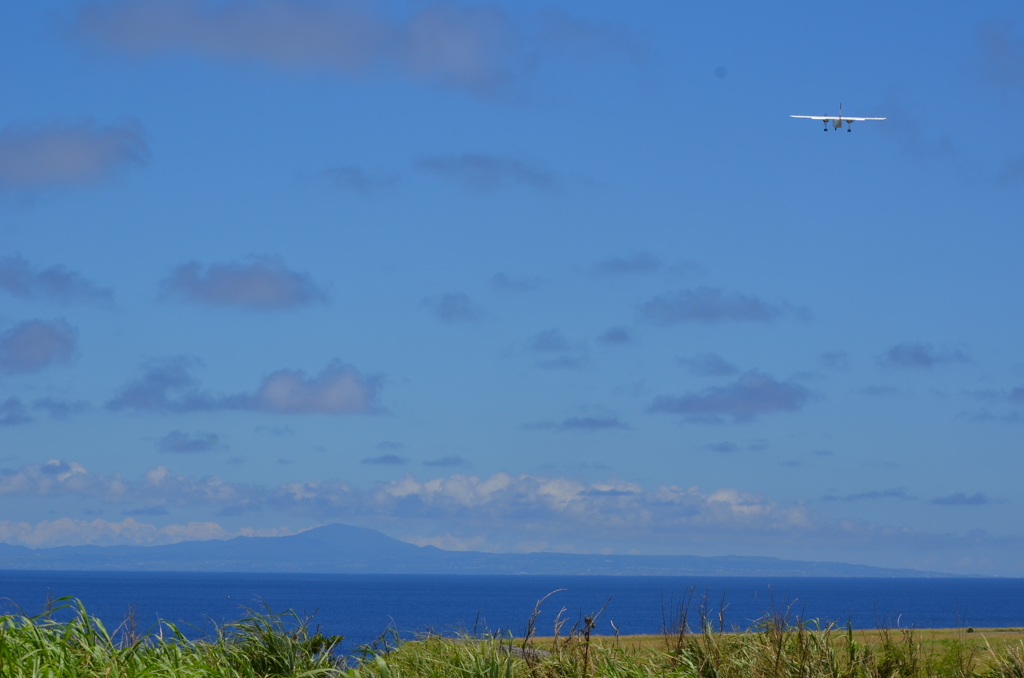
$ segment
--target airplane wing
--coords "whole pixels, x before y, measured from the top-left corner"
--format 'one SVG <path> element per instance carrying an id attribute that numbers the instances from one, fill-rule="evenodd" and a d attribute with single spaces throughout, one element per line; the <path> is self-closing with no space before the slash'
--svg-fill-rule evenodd
<path id="1" fill-rule="evenodd" d="M 831 121 L 840 119 L 840 116 L 814 116 L 792 115 L 789 117 L 798 118 Z M 887 118 L 879 117 L 858 117 L 842 116 L 841 119 L 845 121 L 863 121 L 884 120 Z"/>

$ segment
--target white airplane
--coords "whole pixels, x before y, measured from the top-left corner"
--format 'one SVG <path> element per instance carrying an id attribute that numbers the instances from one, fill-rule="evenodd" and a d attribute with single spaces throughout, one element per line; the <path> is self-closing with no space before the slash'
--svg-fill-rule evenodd
<path id="1" fill-rule="evenodd" d="M 841 129 L 844 121 L 846 122 L 848 127 L 847 132 L 852 131 L 852 122 L 857 121 L 864 121 L 885 120 L 886 118 L 873 117 L 869 118 L 844 116 L 842 112 L 842 104 L 840 104 L 840 111 L 839 116 L 814 116 L 792 115 L 789 117 L 798 118 L 820 120 L 824 121 L 824 131 L 827 132 L 829 123 L 832 122 L 834 129 Z"/>

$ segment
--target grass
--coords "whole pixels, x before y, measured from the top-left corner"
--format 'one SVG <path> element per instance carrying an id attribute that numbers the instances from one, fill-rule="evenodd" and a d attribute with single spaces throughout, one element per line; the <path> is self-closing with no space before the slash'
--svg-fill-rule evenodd
<path id="1" fill-rule="evenodd" d="M 509 634 L 445 637 L 432 635 L 405 642 L 393 633 L 347 657 L 338 652 L 341 639 L 310 628 L 310 619 L 291 614 L 254 613 L 201 639 L 189 639 L 173 624 L 165 622 L 139 633 L 131 614 L 111 632 L 73 599 L 55 601 L 75 613 L 67 622 L 54 621 L 49 612 L 39 616 L 11 615 L 0 617 L 0 678 L 175 678 L 179 677 L 240 678 L 636 678 L 657 676 L 699 678 L 923 678 L 931 676 L 1003 678 L 1024 678 L 1024 629 L 969 629 L 925 630 L 885 626 L 867 631 L 803 620 L 784 612 L 770 612 L 746 630 L 725 630 L 724 619 L 706 614 L 706 605 L 699 605 L 694 627 L 687 623 L 688 604 L 679 608 L 657 636 L 599 636 L 592 633 L 601 612 L 579 617 L 572 626 L 559 614 L 550 636 L 537 637 L 538 604 L 522 638 Z"/>

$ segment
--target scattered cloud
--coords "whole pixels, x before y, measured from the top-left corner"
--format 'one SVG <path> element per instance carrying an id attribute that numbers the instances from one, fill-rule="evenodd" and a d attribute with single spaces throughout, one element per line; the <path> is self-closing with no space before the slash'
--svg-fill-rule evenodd
<path id="1" fill-rule="evenodd" d="M 363 375 L 353 367 L 339 362 L 331 363 L 318 375 L 309 378 L 300 370 L 278 370 L 265 377 L 255 393 L 215 396 L 203 389 L 190 372 L 199 363 L 184 356 L 153 362 L 146 366 L 141 377 L 125 385 L 106 406 L 113 411 L 189 412 L 194 411 L 239 410 L 283 414 L 332 414 L 373 413 L 378 411 L 377 400 L 381 386 L 381 377 Z"/>
<path id="2" fill-rule="evenodd" d="M 643 37 L 619 25 L 599 24 L 574 17 L 561 10 L 548 8 L 530 19 L 540 35 L 542 44 L 576 58 L 589 59 L 609 55 L 624 56 L 634 63 L 639 65 L 648 61 L 651 56 L 650 46 Z"/>
<path id="3" fill-rule="evenodd" d="M 263 64 L 277 69 L 334 72 L 349 76 L 394 76 L 464 91 L 480 97 L 490 97 L 530 74 L 552 57 L 566 56 L 589 61 L 601 56 L 625 57 L 630 63 L 643 64 L 647 50 L 645 41 L 622 28 L 583 21 L 559 11 L 545 11 L 519 20 L 498 4 L 465 5 L 449 2 L 420 2 L 407 12 L 389 11 L 389 5 L 348 0 L 325 2 L 314 0 L 261 0 L 226 4 L 203 0 L 117 0 L 87 3 L 74 19 L 73 32 L 88 42 L 136 56 L 166 53 L 196 55 L 213 60 Z"/>
<path id="4" fill-rule="evenodd" d="M 992 83 L 1010 90 L 1024 90 L 1024 39 L 1013 35 L 1014 24 L 1003 19 L 986 23 L 979 27 L 976 34 L 978 44 L 982 52 L 982 72 Z"/>
<path id="5" fill-rule="evenodd" d="M 190 374 L 190 370 L 201 364 L 196 360 L 180 356 L 161 360 L 153 361 L 145 366 L 142 376 L 122 387 L 118 395 L 107 404 L 108 409 L 115 411 L 123 410 L 177 412 L 197 411 L 216 409 L 217 403 L 213 397 L 200 389 L 199 382 Z"/>
<path id="6" fill-rule="evenodd" d="M 427 460 L 422 462 L 423 465 L 429 467 L 459 467 L 468 465 L 468 462 L 461 457 L 456 455 L 451 456 L 447 456 L 432 460 Z"/>
<path id="7" fill-rule="evenodd" d="M 373 413 L 378 411 L 377 400 L 381 385 L 380 377 L 363 375 L 351 366 L 336 362 L 328 365 L 318 376 L 307 378 L 304 372 L 297 370 L 278 370 L 265 377 L 255 395 L 237 397 L 241 409 L 284 414 L 328 414 Z"/>
<path id="8" fill-rule="evenodd" d="M 1020 156 L 1006 161 L 995 173 L 993 180 L 997 186 L 1004 186 L 1016 183 L 1024 178 L 1024 156 Z"/>
<path id="9" fill-rule="evenodd" d="M 0 403 L 0 426 L 13 426 L 30 423 L 32 419 L 25 405 L 19 398 L 11 397 Z"/>
<path id="10" fill-rule="evenodd" d="M 616 326 L 610 328 L 598 337 L 598 341 L 604 344 L 612 346 L 621 346 L 634 343 L 635 339 L 629 329 L 621 326 Z"/>
<path id="11" fill-rule="evenodd" d="M 1006 500 L 994 499 L 982 493 L 978 492 L 971 495 L 964 493 L 957 493 L 933 499 L 928 503 L 935 505 L 948 506 L 974 506 L 1005 502 Z"/>
<path id="12" fill-rule="evenodd" d="M 661 295 L 642 304 L 639 310 L 642 318 L 657 325 L 670 325 L 684 323 L 702 323 L 711 324 L 728 321 L 747 322 L 771 322 L 786 313 L 805 319 L 811 314 L 807 310 L 786 305 L 774 305 L 752 296 L 726 292 L 720 289 L 703 286 Z"/>
<path id="13" fill-rule="evenodd" d="M 535 335 L 528 340 L 526 346 L 529 351 L 537 353 L 554 353 L 568 351 L 572 348 L 558 329 L 550 329 L 541 332 Z"/>
<path id="14" fill-rule="evenodd" d="M 255 427 L 254 431 L 261 434 L 277 437 L 290 437 L 295 435 L 295 430 L 288 426 L 266 426 L 264 425 Z"/>
<path id="15" fill-rule="evenodd" d="M 533 162 L 517 158 L 476 153 L 469 154 L 421 157 L 413 164 L 416 170 L 458 180 L 468 188 L 479 191 L 493 190 L 508 184 L 514 184 L 541 191 L 552 191 L 558 188 L 560 181 L 553 173 Z"/>
<path id="16" fill-rule="evenodd" d="M 738 368 L 714 353 L 705 353 L 688 358 L 680 359 L 681 364 L 688 366 L 690 373 L 698 376 L 729 376 L 739 373 Z"/>
<path id="17" fill-rule="evenodd" d="M 170 514 L 166 507 L 158 506 L 156 507 L 152 507 L 140 508 L 122 511 L 122 515 L 133 516 L 157 516 Z"/>
<path id="18" fill-rule="evenodd" d="M 424 299 L 423 303 L 439 321 L 450 324 L 479 321 L 484 315 L 484 311 L 465 294 L 461 293 L 447 293 L 441 295 Z"/>
<path id="19" fill-rule="evenodd" d="M 499 272 L 490 278 L 490 284 L 493 289 L 499 292 L 512 293 L 522 293 L 534 291 L 540 286 L 541 281 L 536 278 L 522 277 L 512 276 L 503 272 Z"/>
<path id="20" fill-rule="evenodd" d="M 719 453 L 730 453 L 738 451 L 742 449 L 740 445 L 734 442 L 727 441 L 716 443 L 711 443 L 703 445 L 701 449 Z"/>
<path id="21" fill-rule="evenodd" d="M 387 465 L 391 466 L 400 465 L 404 465 L 408 463 L 408 459 L 394 454 L 385 454 L 380 456 L 363 458 L 360 462 L 361 464 L 380 465 Z"/>
<path id="22" fill-rule="evenodd" d="M 149 155 L 144 133 L 137 123 L 103 126 L 90 122 L 79 123 L 52 123 L 47 125 L 9 126 L 0 131 L 0 190 L 24 190 L 91 185 L 108 178 L 127 166 L 145 164 Z"/>
<path id="23" fill-rule="evenodd" d="M 944 364 L 968 363 L 971 359 L 960 350 L 942 349 L 937 349 L 929 343 L 909 342 L 895 345 L 879 358 L 879 364 L 885 367 L 908 368 L 915 369 L 922 368 L 927 369 Z"/>
<path id="24" fill-rule="evenodd" d="M 899 389 L 891 386 L 869 385 L 858 390 L 859 394 L 874 397 L 880 397 L 898 394 Z"/>
<path id="25" fill-rule="evenodd" d="M 691 279 L 698 278 L 706 274 L 706 270 L 703 265 L 695 261 L 689 260 L 682 260 L 671 265 L 668 269 L 670 273 L 684 279 Z"/>
<path id="26" fill-rule="evenodd" d="M 988 422 L 993 421 L 1012 424 L 1017 424 L 1024 423 L 1024 413 L 1017 411 L 1012 411 L 994 412 L 987 408 L 963 412 L 960 416 L 976 422 Z"/>
<path id="27" fill-rule="evenodd" d="M 515 28 L 509 16 L 497 6 L 465 6 L 436 2 L 423 5 L 405 17 L 389 15 L 381 5 L 349 1 L 327 3 L 310 0 L 264 0 L 257 2 L 224 4 L 194 0 L 153 0 L 143 3 L 118 1 L 88 4 L 76 17 L 75 30 L 84 38 L 136 56 L 164 52 L 191 53 L 218 60 L 264 63 L 278 68 L 335 71 L 348 75 L 390 73 L 486 95 L 515 78 L 520 67 L 516 65 Z"/>
<path id="28" fill-rule="evenodd" d="M 10 374 L 29 373 L 41 370 L 51 365 L 68 363 L 73 358 L 77 344 L 77 330 L 62 319 L 50 321 L 35 319 L 23 322 L 0 334 L 0 371 Z"/>
<path id="29" fill-rule="evenodd" d="M 584 368 L 588 363 L 584 358 L 575 356 L 563 355 L 554 358 L 536 361 L 535 366 L 541 369 L 554 371 L 561 370 L 575 370 Z"/>
<path id="30" fill-rule="evenodd" d="M 179 430 L 173 430 L 158 440 L 156 446 L 159 451 L 165 453 L 205 453 L 225 448 L 218 435 L 206 433 L 189 434 Z"/>
<path id="31" fill-rule="evenodd" d="M 542 357 L 533 364 L 538 368 L 546 370 L 573 370 L 582 368 L 586 366 L 585 347 L 571 345 L 558 329 L 549 329 L 536 334 L 525 341 L 525 352 Z"/>
<path id="32" fill-rule="evenodd" d="M 648 274 L 656 272 L 662 268 L 662 261 L 648 252 L 641 252 L 630 256 L 609 258 L 599 262 L 593 267 L 593 274 L 600 276 L 615 276 Z"/>
<path id="33" fill-rule="evenodd" d="M 879 129 L 881 134 L 896 143 L 907 155 L 920 161 L 925 160 L 933 162 L 948 162 L 956 169 L 963 179 L 974 178 L 978 172 L 966 159 L 946 133 L 936 138 L 927 132 L 922 124 L 922 118 L 914 110 L 903 105 L 899 91 L 894 89 L 878 109 L 888 119 Z"/>
<path id="34" fill-rule="evenodd" d="M 632 428 L 617 417 L 611 416 L 586 416 L 584 417 L 570 417 L 557 422 L 545 422 L 527 425 L 526 428 L 551 430 L 560 432 L 569 431 L 627 430 Z"/>
<path id="35" fill-rule="evenodd" d="M 404 445 L 401 443 L 392 441 L 384 440 L 374 446 L 375 449 L 382 450 L 399 450 L 404 448 Z"/>
<path id="36" fill-rule="evenodd" d="M 834 451 L 827 449 L 817 449 L 813 450 L 812 454 L 816 456 L 823 457 L 831 457 L 835 455 Z"/>
<path id="37" fill-rule="evenodd" d="M 846 352 L 840 351 L 834 351 L 830 352 L 825 352 L 819 355 L 819 363 L 824 367 L 837 370 L 848 370 L 850 366 L 850 361 L 849 356 Z"/>
<path id="38" fill-rule="evenodd" d="M 278 259 L 268 257 L 257 259 L 249 263 L 225 263 L 213 264 L 205 268 L 197 262 L 190 262 L 178 267 L 162 284 L 163 295 L 193 303 L 261 310 L 272 310 L 290 308 L 328 300 L 326 294 L 305 274 L 290 270 Z"/>
<path id="39" fill-rule="evenodd" d="M 355 165 L 345 165 L 327 169 L 322 172 L 322 176 L 330 182 L 334 187 L 363 195 L 367 195 L 397 185 L 399 179 L 397 175 L 390 173 L 372 172 Z"/>
<path id="40" fill-rule="evenodd" d="M 77 401 L 47 397 L 35 400 L 32 404 L 33 410 L 41 410 L 47 413 L 51 418 L 58 419 L 67 419 L 74 415 L 80 414 L 91 409 L 91 405 L 85 401 Z"/>
<path id="41" fill-rule="evenodd" d="M 30 412 L 35 411 L 41 411 L 46 413 L 53 419 L 66 419 L 90 409 L 89 403 L 81 400 L 63 400 L 49 397 L 37 398 L 33 403 L 31 408 L 21 399 L 17 397 L 9 397 L 5 400 L 0 401 L 0 426 L 14 426 L 31 423 L 33 418 Z"/>
<path id="42" fill-rule="evenodd" d="M 716 443 L 710 443 L 702 445 L 699 449 L 719 453 L 731 453 L 741 451 L 761 451 L 768 448 L 767 442 L 763 440 L 753 440 L 745 444 L 741 444 L 731 441 L 724 441 Z"/>
<path id="43" fill-rule="evenodd" d="M 915 500 L 916 498 L 910 495 L 905 487 L 898 487 L 879 491 L 869 491 L 841 496 L 830 494 L 825 495 L 821 497 L 821 501 L 840 501 L 847 502 L 852 501 L 886 499 Z"/>
<path id="44" fill-rule="evenodd" d="M 779 381 L 764 373 L 753 370 L 744 373 L 734 382 L 728 385 L 708 388 L 702 391 L 681 396 L 657 396 L 649 408 L 650 412 L 688 415 L 687 419 L 694 422 L 719 422 L 723 416 L 732 417 L 734 421 L 745 421 L 760 415 L 800 410 L 810 400 L 811 394 L 807 388 L 794 381 Z"/>
<path id="45" fill-rule="evenodd" d="M 63 303 L 82 302 L 99 302 L 108 303 L 112 301 L 112 291 L 98 286 L 84 277 L 79 273 L 58 265 L 37 271 L 26 259 L 16 256 L 0 259 L 0 289 L 13 296 L 24 299 L 45 299 Z"/>

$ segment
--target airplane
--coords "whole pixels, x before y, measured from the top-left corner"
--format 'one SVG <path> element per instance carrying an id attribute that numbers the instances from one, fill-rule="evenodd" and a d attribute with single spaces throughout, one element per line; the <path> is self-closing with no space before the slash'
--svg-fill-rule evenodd
<path id="1" fill-rule="evenodd" d="M 824 122 L 824 131 L 828 132 L 828 125 L 831 121 L 835 129 L 841 129 L 844 121 L 848 124 L 847 132 L 852 132 L 852 122 L 857 121 L 886 120 L 886 118 L 873 117 L 869 118 L 844 116 L 842 112 L 842 104 L 840 104 L 840 111 L 839 116 L 814 116 L 792 115 L 789 117 L 797 118 L 821 120 Z"/>

